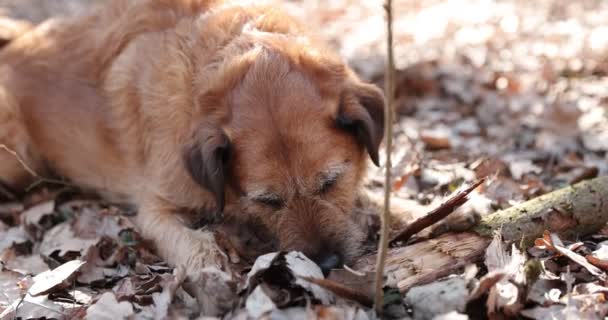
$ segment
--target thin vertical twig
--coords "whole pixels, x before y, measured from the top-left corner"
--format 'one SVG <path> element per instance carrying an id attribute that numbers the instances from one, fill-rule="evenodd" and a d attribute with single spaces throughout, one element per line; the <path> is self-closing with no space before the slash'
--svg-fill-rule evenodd
<path id="1" fill-rule="evenodd" d="M 392 21 L 392 0 L 386 0 L 384 7 L 386 14 L 387 40 L 387 57 L 385 75 L 385 93 L 386 97 L 385 116 L 386 156 L 384 195 L 384 209 L 381 216 L 382 220 L 381 229 L 376 268 L 375 289 L 375 296 L 374 303 L 377 315 L 381 315 L 383 310 L 383 291 L 385 262 L 387 254 L 388 246 L 390 223 L 390 211 L 391 177 L 391 170 L 392 166 L 391 161 L 393 125 L 394 75 L 393 38 Z"/>

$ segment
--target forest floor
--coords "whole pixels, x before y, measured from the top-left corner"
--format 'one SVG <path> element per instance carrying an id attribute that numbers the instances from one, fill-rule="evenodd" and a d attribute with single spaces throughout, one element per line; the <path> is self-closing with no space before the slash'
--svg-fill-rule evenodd
<path id="1" fill-rule="evenodd" d="M 496 2 L 485 0 L 395 0 L 396 113 L 393 158 L 393 197 L 416 204 L 419 210 L 434 207 L 462 183 L 489 176 L 491 181 L 475 192 L 463 209 L 485 215 L 582 180 L 608 174 L 608 2 L 597 0 L 570 1 L 564 0 L 508 0 Z M 39 317 L 56 318 L 136 318 L 191 317 L 196 307 L 192 298 L 179 286 L 184 276 L 168 267 L 145 246 L 120 208 L 78 196 L 72 190 L 42 187 L 34 188 L 24 199 L 6 199 L 0 203 L 0 312 L 6 319 Z M 550 319 L 601 319 L 608 314 L 606 274 L 608 267 L 608 227 L 597 233 L 574 239 L 560 239 L 548 234 L 529 248 L 503 247 L 496 239 L 476 267 L 464 267 L 460 273 L 405 292 L 387 315 L 398 318 L 427 319 L 506 319 L 513 318 Z M 385 46 L 384 13 L 380 1 L 328 0 L 286 1 L 285 8 L 317 29 L 363 78 L 383 86 Z M 324 301 L 326 293 L 294 293 L 280 304 L 258 293 L 255 300 L 242 295 L 242 304 L 229 317 L 260 316 L 262 311 L 273 318 L 369 319 L 369 309 L 345 298 L 333 305 L 318 305 L 307 302 Z M 72 0 L 0 0 L 0 14 L 38 23 L 48 17 L 77 13 L 94 1 Z M 496 262 L 493 253 L 503 254 L 510 261 L 502 267 L 515 278 L 527 272 L 525 267 L 538 262 L 540 270 L 532 282 L 487 282 Z M 383 168 L 371 167 L 366 188 L 373 193 L 382 194 Z M 434 296 L 433 286 L 446 289 L 451 295 Z M 477 297 L 474 293 L 484 282 L 490 288 Z M 573 255 L 554 249 L 567 248 Z M 40 274 L 61 265 L 62 269 Z"/>

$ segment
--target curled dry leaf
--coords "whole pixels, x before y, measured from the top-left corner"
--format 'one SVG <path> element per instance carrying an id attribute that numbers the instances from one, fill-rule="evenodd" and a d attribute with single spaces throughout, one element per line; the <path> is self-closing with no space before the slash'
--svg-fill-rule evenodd
<path id="1" fill-rule="evenodd" d="M 77 272 L 86 262 L 78 260 L 73 260 L 63 264 L 55 269 L 46 271 L 39 274 L 33 278 L 34 283 L 27 292 L 33 296 L 36 296 L 48 293 L 61 286 Z"/>
<path id="2" fill-rule="evenodd" d="M 523 307 L 524 297 L 522 288 L 525 283 L 524 264 L 526 260 L 525 256 L 512 244 L 511 253 L 508 253 L 502 242 L 502 238 L 498 232 L 486 250 L 486 256 L 485 263 L 490 273 L 486 281 L 492 281 L 497 280 L 493 286 L 489 289 L 488 295 L 488 299 L 486 303 L 488 310 L 488 315 L 499 313 L 503 313 L 510 316 L 516 315 Z M 491 278 L 490 274 L 494 274 L 496 278 Z"/>
<path id="3" fill-rule="evenodd" d="M 274 252 L 259 257 L 254 264 L 251 271 L 247 274 L 247 290 L 253 290 L 258 282 L 263 281 L 266 276 L 279 277 L 285 277 L 291 285 L 295 285 L 311 293 L 313 297 L 317 299 L 324 304 L 330 304 L 333 300 L 333 296 L 327 291 L 319 286 L 304 279 L 306 277 L 321 279 L 324 278 L 321 269 L 312 261 L 300 252 L 278 253 Z M 275 267 L 273 271 L 281 271 L 286 273 L 282 275 L 278 274 L 268 275 L 263 274 L 272 267 Z"/>
<path id="4" fill-rule="evenodd" d="M 565 247 L 559 238 L 556 234 L 550 234 L 550 238 L 554 249 L 561 254 L 567 257 L 571 260 L 588 270 L 591 274 L 599 278 L 604 281 L 608 280 L 607 279 L 606 274 L 600 269 L 590 263 L 582 256 Z"/>

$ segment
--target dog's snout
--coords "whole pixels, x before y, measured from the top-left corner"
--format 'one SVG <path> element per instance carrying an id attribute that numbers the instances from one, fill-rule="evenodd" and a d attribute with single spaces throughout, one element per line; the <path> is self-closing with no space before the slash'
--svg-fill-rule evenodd
<path id="1" fill-rule="evenodd" d="M 319 258 L 314 259 L 321 269 L 324 275 L 327 276 L 332 269 L 338 268 L 342 265 L 343 261 L 342 257 L 338 254 L 334 252 L 323 254 L 318 257 Z"/>

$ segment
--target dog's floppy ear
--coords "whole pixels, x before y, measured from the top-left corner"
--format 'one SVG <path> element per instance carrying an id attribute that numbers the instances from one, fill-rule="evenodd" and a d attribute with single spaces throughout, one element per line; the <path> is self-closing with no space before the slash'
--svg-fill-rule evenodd
<path id="1" fill-rule="evenodd" d="M 186 169 L 194 180 L 200 185 L 208 190 L 214 195 L 219 212 L 223 211 L 225 202 L 225 187 L 228 165 L 231 155 L 231 144 L 229 139 L 225 133 L 220 129 L 214 130 L 203 130 L 197 136 L 194 143 L 185 148 L 183 157 Z"/>
<path id="2" fill-rule="evenodd" d="M 341 97 L 337 120 L 338 126 L 351 132 L 356 138 L 366 149 L 373 163 L 378 167 L 379 161 L 378 150 L 384 134 L 384 107 L 385 103 L 384 96 L 381 90 L 375 86 L 369 84 L 359 83 L 345 89 Z"/>

